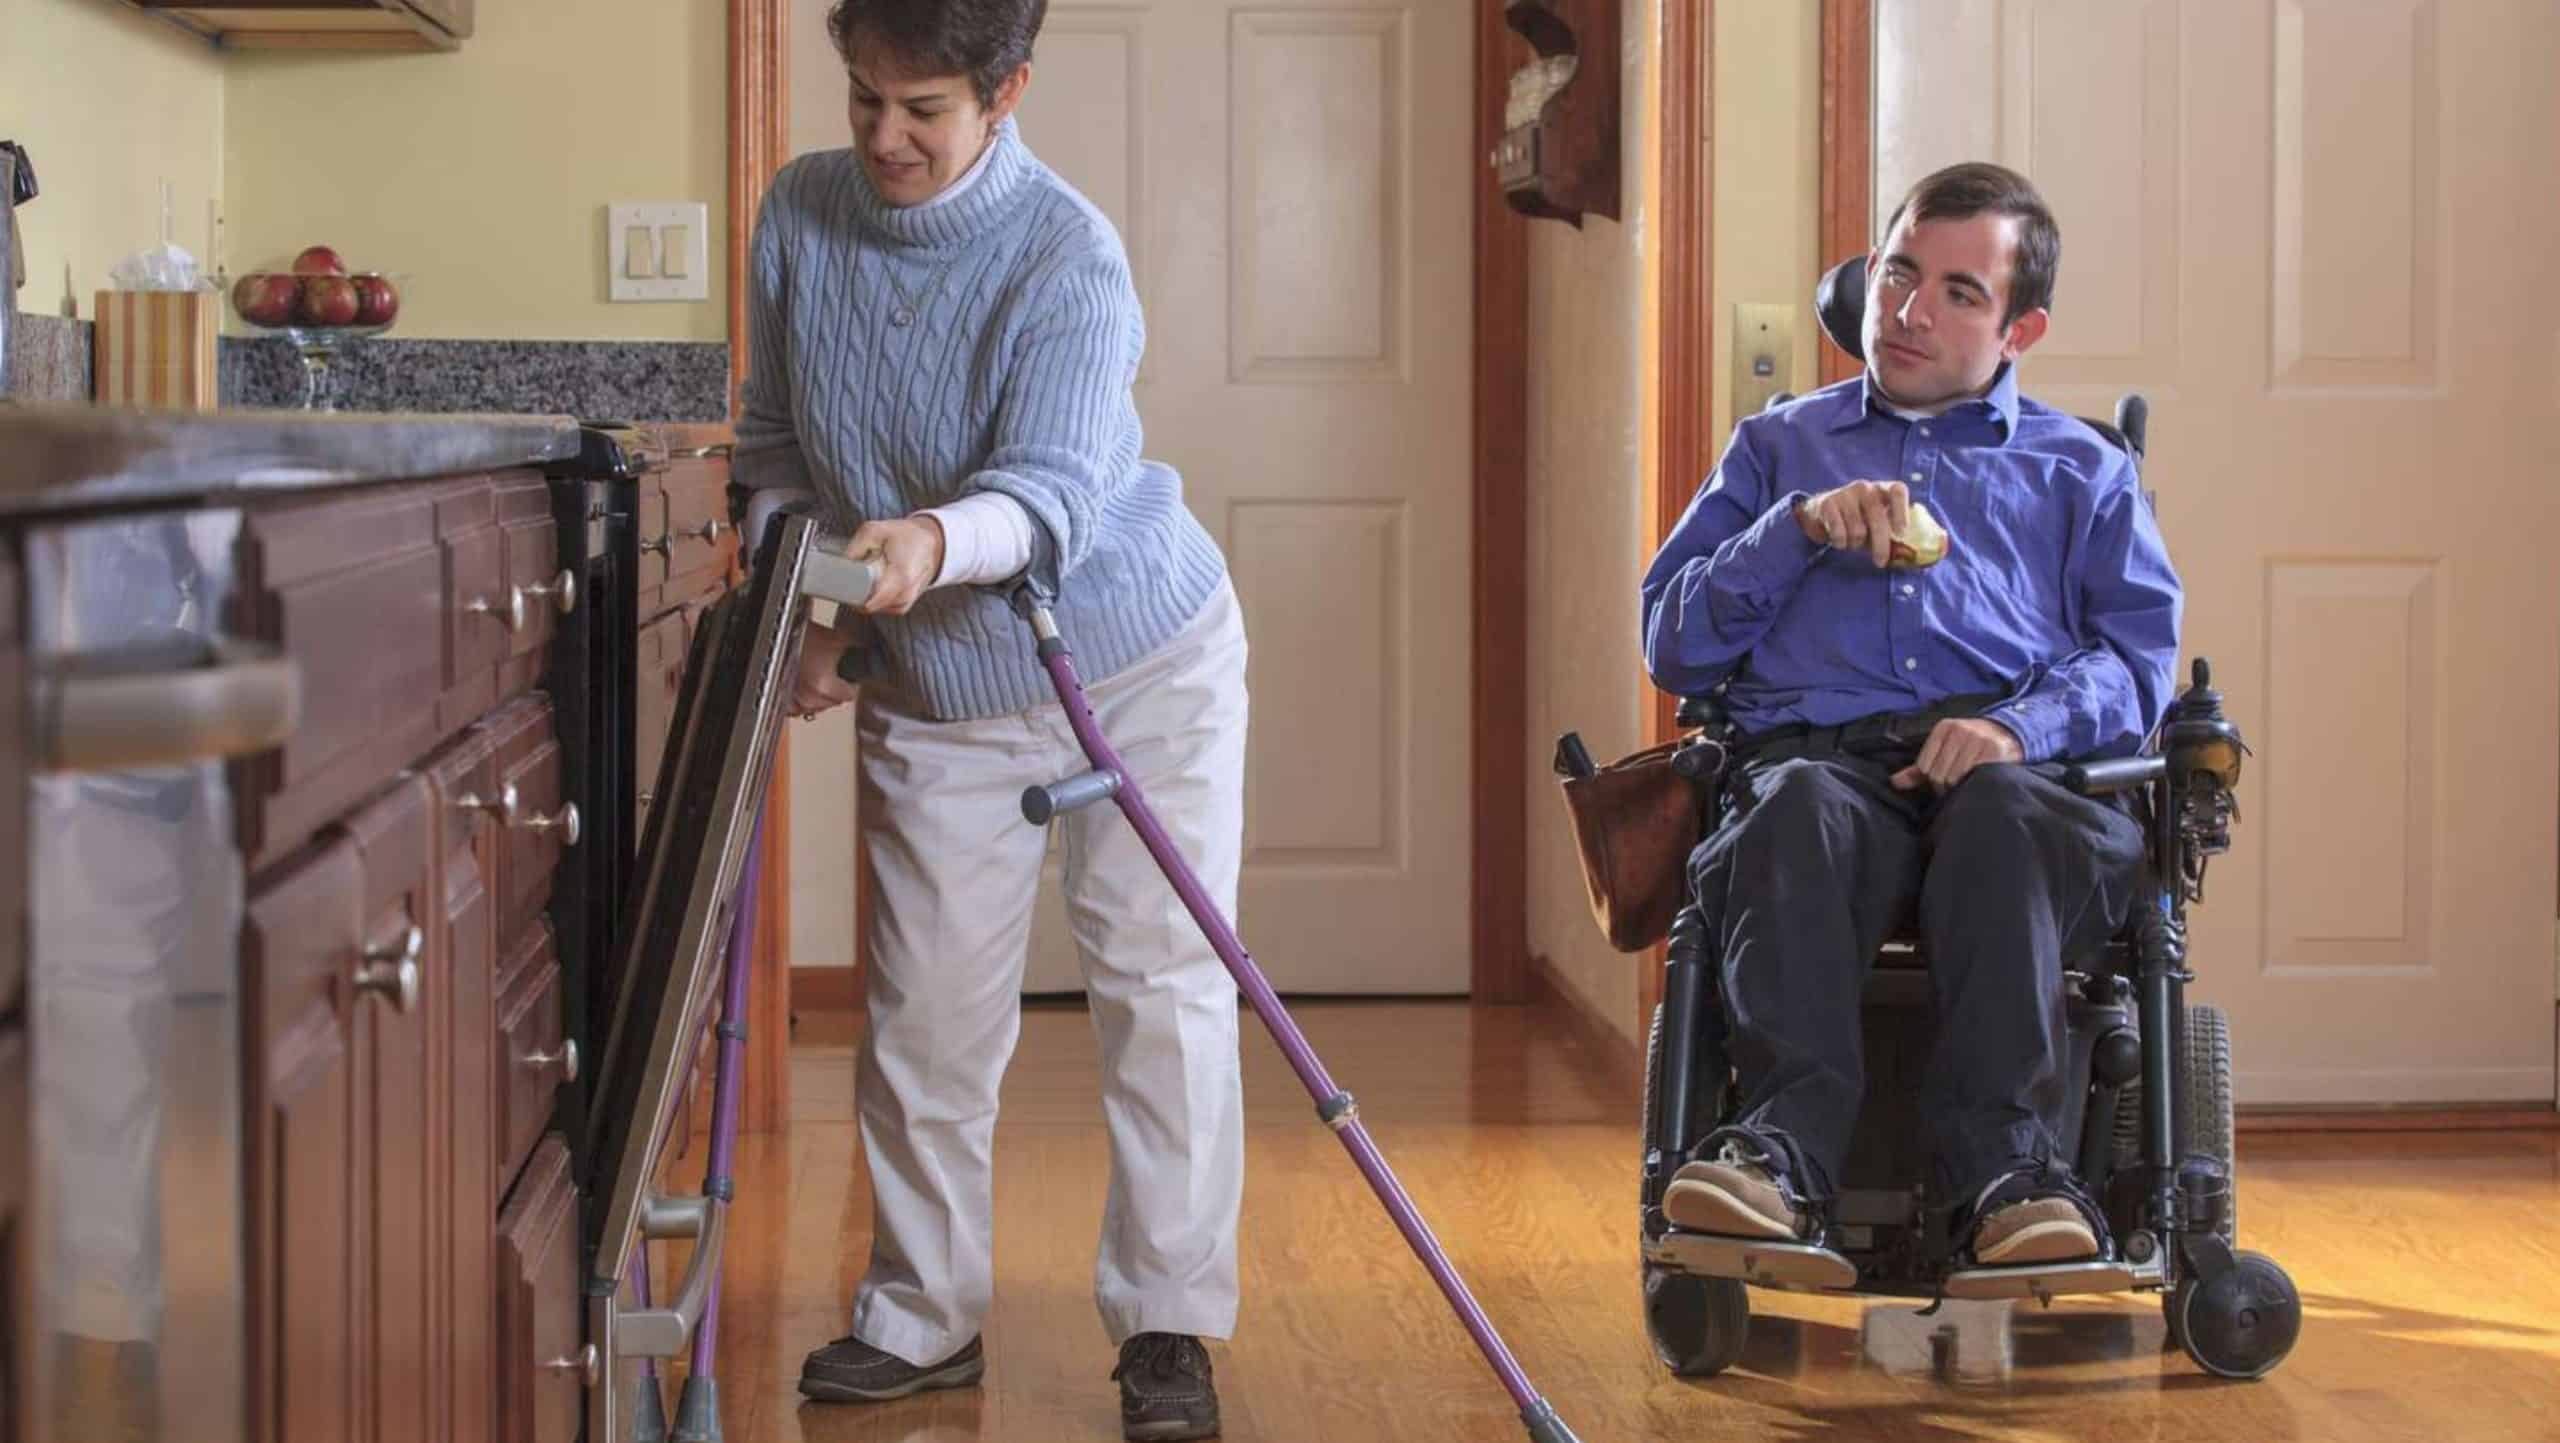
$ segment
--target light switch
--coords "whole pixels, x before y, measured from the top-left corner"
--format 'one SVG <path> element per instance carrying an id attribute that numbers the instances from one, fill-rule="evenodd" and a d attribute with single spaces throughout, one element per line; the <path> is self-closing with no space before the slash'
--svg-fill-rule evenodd
<path id="1" fill-rule="evenodd" d="M 708 301 L 707 204 L 694 202 L 633 203 L 617 201 L 606 206 L 607 286 L 612 301 Z"/>
<path id="2" fill-rule="evenodd" d="M 1789 388 L 1793 374 L 1792 357 L 1797 308 L 1785 305 L 1736 303 L 1733 317 L 1730 385 L 1731 421 L 1735 424 L 1762 411 L 1773 397 Z"/>

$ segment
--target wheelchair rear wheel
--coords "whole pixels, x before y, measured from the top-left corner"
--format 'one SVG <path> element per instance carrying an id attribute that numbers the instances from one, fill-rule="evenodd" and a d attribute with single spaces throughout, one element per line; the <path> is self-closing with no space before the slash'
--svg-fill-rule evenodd
<path id="1" fill-rule="evenodd" d="M 1676 1376 L 1702 1378 L 1718 1374 L 1740 1359 L 1749 1333 L 1749 1305 L 1745 1285 L 1736 1279 L 1698 1277 L 1647 1264 L 1644 1269 L 1643 1288 L 1647 1332 L 1657 1358 Z"/>

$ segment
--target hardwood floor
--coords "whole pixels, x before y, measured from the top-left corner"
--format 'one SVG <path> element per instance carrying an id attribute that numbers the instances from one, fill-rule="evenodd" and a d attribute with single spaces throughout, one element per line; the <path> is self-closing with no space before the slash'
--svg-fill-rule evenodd
<path id="1" fill-rule="evenodd" d="M 2560 1133 L 2245 1134 L 2241 1142 L 2241 1240 L 2281 1261 L 2306 1295 L 2304 1339 L 2281 1370 L 2254 1385 L 2212 1380 L 2165 1342 L 2154 1297 L 2025 1305 L 1952 1303 L 1928 1320 L 1903 1303 L 1754 1293 L 1752 1343 L 1740 1368 L 1702 1384 L 1670 1378 L 1651 1358 L 1635 1303 L 1635 1106 L 1605 1062 L 1533 1031 L 1525 1009 L 1351 1003 L 1303 1006 L 1296 1015 L 1529 1374 L 1581 1439 L 2170 1440 L 2560 1440 Z M 842 1016 L 804 1016 L 795 1053 L 790 1132 L 744 1140 L 722 1322 L 721 1387 L 728 1443 L 1117 1440 L 1113 1357 L 1091 1304 L 1091 1269 L 1105 1178 L 1092 1031 L 1080 1009 L 1033 1008 L 1009 1077 L 998 1146 L 998 1288 L 983 1387 L 864 1407 L 803 1404 L 794 1387 L 802 1354 L 839 1334 L 868 1246 L 869 1194 L 854 1142 L 852 1025 Z M 1526 1435 L 1504 1395 L 1258 1027 L 1247 1017 L 1248 1173 L 1240 1248 L 1244 1301 L 1237 1340 L 1213 1348 L 1229 1443 L 1519 1439 Z"/>

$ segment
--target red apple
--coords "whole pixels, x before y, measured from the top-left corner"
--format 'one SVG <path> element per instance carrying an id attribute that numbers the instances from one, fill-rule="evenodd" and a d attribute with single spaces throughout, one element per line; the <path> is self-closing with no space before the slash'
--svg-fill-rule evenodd
<path id="1" fill-rule="evenodd" d="M 370 326 L 389 324 L 397 314 L 399 303 L 398 292 L 392 281 L 384 276 L 367 274 L 355 277 L 353 282 L 358 296 L 357 323 Z"/>
<path id="2" fill-rule="evenodd" d="M 305 324 L 321 326 L 345 326 L 354 323 L 360 307 L 355 283 L 343 276 L 307 276 L 303 279 L 299 307 L 299 318 Z"/>
<path id="3" fill-rule="evenodd" d="M 346 268 L 339 254 L 330 247 L 315 245 L 305 249 L 296 256 L 292 268 L 295 274 L 307 276 L 345 276 Z"/>
<path id="4" fill-rule="evenodd" d="M 242 277 L 233 287 L 232 298 L 235 309 L 242 318 L 253 325 L 275 327 L 291 323 L 300 296 L 301 282 L 293 276 L 269 272 L 254 272 Z"/>

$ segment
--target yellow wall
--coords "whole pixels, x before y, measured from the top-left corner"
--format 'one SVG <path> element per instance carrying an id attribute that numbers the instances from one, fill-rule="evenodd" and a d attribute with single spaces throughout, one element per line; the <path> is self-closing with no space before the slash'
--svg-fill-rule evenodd
<path id="1" fill-rule="evenodd" d="M 201 40 L 105 0 L 7 0 L 5 33 L 0 33 L 0 136 L 26 146 L 44 191 L 19 217 L 27 252 L 28 285 L 17 299 L 23 311 L 61 315 L 67 291 L 85 319 L 115 260 L 161 242 L 161 180 L 172 183 L 174 240 L 201 260 L 208 249 L 208 201 L 220 193 L 223 178 L 224 72 L 220 59 Z"/>
<path id="2" fill-rule="evenodd" d="M 1812 310 L 1812 288 L 1828 262 L 1819 260 L 1820 7 L 1816 0 L 1744 0 L 1716 5 L 1713 45 L 1713 159 L 1714 407 L 1719 447 L 1737 418 L 1730 414 L 1730 355 L 1733 308 L 1738 303 L 1784 304 L 1796 322 L 1789 391 L 1801 394 L 1817 385 L 1823 342 Z"/>
<path id="3" fill-rule="evenodd" d="M 1810 390 L 1819 374 L 1809 292 L 1818 273 L 1819 7 L 1815 0 L 1730 0 L 1717 6 L 1713 45 L 1715 395 L 1680 397 L 1657 392 L 1659 275 L 1651 234 L 1656 224 L 1661 0 L 1625 0 L 1624 222 L 1588 219 L 1580 232 L 1551 221 L 1532 225 L 1529 316 L 1530 649 L 1530 776 L 1529 941 L 1571 991 L 1632 1042 L 1642 1041 L 1636 1011 L 1641 961 L 1609 950 L 1592 922 L 1549 766 L 1555 736 L 1576 729 L 1601 762 L 1640 746 L 1652 689 L 1642 674 L 1637 586 L 1653 550 L 1644 479 L 1655 460 L 1653 429 L 1662 407 L 1712 406 L 1720 438 L 1733 422 L 1725 399 L 1731 306 L 1740 300 L 1790 304 L 1799 322 L 1791 390 Z"/>
<path id="4" fill-rule="evenodd" d="M 410 274 L 402 334 L 414 337 L 719 340 L 726 338 L 726 7 L 704 0 L 509 0 L 479 7 L 477 31 L 457 52 L 413 55 L 314 55 L 244 52 L 225 55 L 229 116 L 223 131 L 228 258 L 234 273 L 287 259 L 306 244 L 333 244 L 356 266 Z M 709 207 L 709 297 L 704 303 L 608 303 L 604 206 L 615 201 L 701 201 Z"/>
<path id="5" fill-rule="evenodd" d="M 1604 762 L 1639 744 L 1646 695 L 1638 638 L 1637 586 L 1646 557 L 1643 468 L 1649 451 L 1643 396 L 1653 361 L 1647 310 L 1646 239 L 1657 185 L 1646 139 L 1651 123 L 1661 0 L 1625 0 L 1622 16 L 1621 221 L 1586 216 L 1581 231 L 1548 219 L 1530 225 L 1528 345 L 1529 627 L 1529 781 L 1528 930 L 1530 951 L 1552 963 L 1564 987 L 1632 1038 L 1639 961 L 1611 951 L 1593 923 L 1549 762 L 1557 735 L 1574 729 Z"/>

